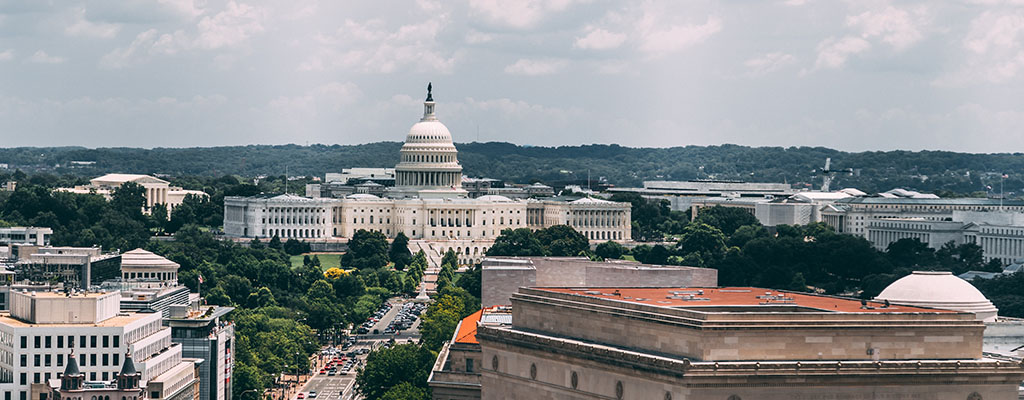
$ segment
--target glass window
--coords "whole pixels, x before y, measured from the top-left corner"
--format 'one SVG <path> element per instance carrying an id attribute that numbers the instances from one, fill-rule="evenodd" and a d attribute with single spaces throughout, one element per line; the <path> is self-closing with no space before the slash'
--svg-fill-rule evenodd
<path id="1" fill-rule="evenodd" d="M 48 335 L 48 336 L 45 337 L 45 348 L 51 348 L 52 346 L 52 337 Z"/>
<path id="2" fill-rule="evenodd" d="M 45 354 L 44 357 L 44 366 L 48 367 L 51 366 L 52 358 L 51 354 Z"/>
<path id="3" fill-rule="evenodd" d="M 114 335 L 113 338 L 113 347 L 117 348 L 120 347 L 120 337 L 116 335 Z"/>
<path id="4" fill-rule="evenodd" d="M 104 348 L 109 347 L 109 336 L 105 335 L 102 338 L 102 345 Z"/>
<path id="5" fill-rule="evenodd" d="M 64 355 L 62 354 L 58 354 L 57 357 L 57 366 L 63 366 L 64 364 Z"/>
<path id="6" fill-rule="evenodd" d="M 104 366 L 108 366 L 109 364 L 109 355 L 107 354 L 103 354 L 102 357 L 102 365 Z M 104 379 L 106 379 L 105 377 Z"/>
<path id="7" fill-rule="evenodd" d="M 20 344 L 20 348 L 27 348 L 27 336 L 21 336 Z"/>
<path id="8" fill-rule="evenodd" d="M 84 348 L 86 347 L 86 336 L 84 335 L 80 335 L 79 340 L 79 347 Z"/>
<path id="9" fill-rule="evenodd" d="M 96 354 L 90 354 L 90 365 L 94 366 L 97 365 L 97 361 Z"/>
<path id="10" fill-rule="evenodd" d="M 64 336 L 57 336 L 57 348 L 63 348 L 64 346 Z"/>
<path id="11" fill-rule="evenodd" d="M 26 385 L 28 384 L 27 379 L 27 374 L 25 373 L 21 373 L 19 378 L 21 379 L 19 380 L 21 385 Z M 24 399 L 24 396 L 22 396 L 22 399 Z M 22 392 L 23 394 L 25 393 L 23 392 Z"/>
<path id="12" fill-rule="evenodd" d="M 40 348 L 41 346 L 41 337 L 39 336 L 34 336 L 34 347 L 36 348 Z"/>
<path id="13" fill-rule="evenodd" d="M 92 335 L 91 337 L 90 335 L 90 347 L 95 348 L 97 347 L 97 337 L 96 335 Z"/>
<path id="14" fill-rule="evenodd" d="M 40 354 L 35 354 L 34 357 L 34 365 L 35 367 L 39 367 L 40 365 L 40 361 L 41 359 Z"/>

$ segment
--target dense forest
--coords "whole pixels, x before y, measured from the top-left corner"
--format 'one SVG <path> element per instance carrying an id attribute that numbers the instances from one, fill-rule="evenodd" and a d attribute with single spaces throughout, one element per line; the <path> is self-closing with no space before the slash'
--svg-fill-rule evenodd
<path id="1" fill-rule="evenodd" d="M 618 186 L 636 186 L 647 180 L 729 179 L 756 182 L 787 182 L 800 187 L 819 188 L 821 180 L 818 174 L 826 157 L 832 157 L 832 168 L 851 169 L 855 172 L 837 175 L 832 187 L 855 187 L 870 193 L 900 187 L 949 195 L 984 195 L 986 191 L 998 194 L 1002 174 L 1008 174 L 1004 189 L 1007 194 L 1024 192 L 1024 157 L 1020 153 L 974 154 L 939 151 L 896 151 L 851 153 L 820 147 L 750 147 L 734 145 L 661 148 L 632 148 L 615 145 L 536 147 L 495 142 L 483 143 L 459 143 L 459 158 L 467 175 L 496 178 L 518 183 L 540 181 L 554 185 L 585 182 L 589 178 Z M 401 142 L 380 142 L 360 145 L 283 145 L 275 146 L 263 145 L 199 148 L 105 148 L 91 149 L 75 147 L 0 149 L 0 164 L 7 164 L 10 169 L 92 177 L 111 172 L 156 174 L 173 176 L 194 175 L 214 176 L 233 175 L 248 177 L 267 175 L 314 176 L 351 167 L 390 167 L 397 164 Z"/>

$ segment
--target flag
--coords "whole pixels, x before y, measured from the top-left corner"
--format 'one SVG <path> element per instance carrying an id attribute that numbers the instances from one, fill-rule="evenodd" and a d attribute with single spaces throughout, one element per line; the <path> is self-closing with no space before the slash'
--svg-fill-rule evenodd
<path id="1" fill-rule="evenodd" d="M 204 283 L 204 281 L 202 275 L 199 275 L 198 278 L 198 283 L 200 284 Z"/>

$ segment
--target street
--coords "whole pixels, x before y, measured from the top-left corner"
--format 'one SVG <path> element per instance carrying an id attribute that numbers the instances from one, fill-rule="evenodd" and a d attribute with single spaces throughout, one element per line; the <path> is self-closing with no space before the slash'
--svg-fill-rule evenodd
<path id="1" fill-rule="evenodd" d="M 358 361 L 347 374 L 342 373 L 340 367 L 336 376 L 318 373 L 329 358 L 325 356 L 321 359 L 320 355 L 314 356 L 314 374 L 298 392 L 291 394 L 291 399 L 296 400 L 298 393 L 303 393 L 309 399 L 309 392 L 317 392 L 317 397 L 313 400 L 348 400 L 354 398 L 354 382 L 358 369 L 365 365 L 368 354 L 362 354 L 355 357 Z M 418 329 L 421 319 L 416 319 L 410 329 L 405 330 L 398 334 L 382 334 L 388 325 L 400 314 L 402 304 L 412 302 L 410 300 L 395 298 L 387 300 L 393 306 L 373 327 L 368 334 L 354 336 L 358 339 L 356 344 L 341 353 L 346 354 L 362 349 L 368 349 L 372 351 L 379 348 L 392 339 L 395 339 L 397 343 L 414 342 L 418 340 L 420 336 Z M 373 334 L 373 329 L 377 329 L 378 334 Z"/>

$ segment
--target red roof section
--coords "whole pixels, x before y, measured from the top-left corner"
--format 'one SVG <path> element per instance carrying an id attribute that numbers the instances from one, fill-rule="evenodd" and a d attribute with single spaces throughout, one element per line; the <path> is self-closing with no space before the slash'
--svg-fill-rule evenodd
<path id="1" fill-rule="evenodd" d="M 454 343 L 460 343 L 479 344 L 476 338 L 477 324 L 481 318 L 483 310 L 479 310 L 468 316 L 462 320 L 458 328 Z"/>
<path id="2" fill-rule="evenodd" d="M 824 311 L 852 313 L 954 313 L 958 311 L 898 305 L 892 305 L 885 307 L 883 302 L 867 301 L 867 308 L 862 308 L 861 300 L 855 299 L 750 287 L 725 287 L 721 288 L 532 288 L 539 290 L 629 302 L 657 306 L 679 308 L 691 308 L 697 311 L 703 306 L 753 306 L 792 305 L 817 309 Z"/>

